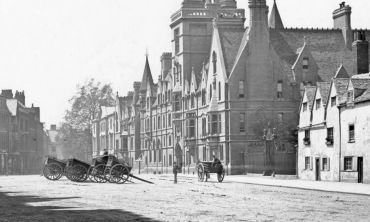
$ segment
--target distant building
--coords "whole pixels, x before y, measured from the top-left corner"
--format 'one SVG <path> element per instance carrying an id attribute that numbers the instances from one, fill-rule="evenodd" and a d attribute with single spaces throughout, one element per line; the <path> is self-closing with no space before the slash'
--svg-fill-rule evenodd
<path id="1" fill-rule="evenodd" d="M 41 168 L 44 148 L 44 136 L 43 125 L 40 121 L 40 108 L 34 106 L 30 107 L 25 107 L 25 97 L 24 92 L 16 92 L 14 96 L 13 95 L 12 90 L 2 90 L 0 97 L 0 174 L 26 174 L 39 173 Z"/>
<path id="2" fill-rule="evenodd" d="M 368 42 L 363 31 L 360 31 L 355 34 L 355 40 L 352 45 L 353 49 L 355 68 L 353 71 L 347 71 L 343 65 L 340 66 L 331 82 L 321 82 L 313 87 L 306 87 L 301 105 L 299 129 L 299 143 L 298 174 L 301 179 L 333 181 L 340 181 L 366 183 L 370 183 L 370 149 L 369 151 L 370 142 L 370 80 L 368 56 Z"/>
<path id="3" fill-rule="evenodd" d="M 184 0 L 180 9 L 171 16 L 172 43 L 172 52 L 163 54 L 161 58 L 162 68 L 157 83 L 154 83 L 147 55 L 141 82 L 134 83 L 134 90 L 125 97 L 117 99 L 116 111 L 121 125 L 121 151 L 135 167 L 140 162 L 147 172 L 167 172 L 174 160 L 180 164 L 184 172 L 194 173 L 197 161 L 211 161 L 213 153 L 219 157 L 230 174 L 259 173 L 267 175 L 274 173 L 283 174 L 296 174 L 296 132 L 299 116 L 299 105 L 306 86 L 317 86 L 316 82 L 330 81 L 341 63 L 345 70 L 361 69 L 368 58 L 356 56 L 364 52 L 364 48 L 353 46 L 353 34 L 358 32 L 350 26 L 351 7 L 343 4 L 333 13 L 334 29 L 303 28 L 286 28 L 283 23 L 275 0 L 268 20 L 268 7 L 265 0 L 249 0 L 249 25 L 245 28 L 245 10 L 237 8 L 236 0 Z M 105 148 L 97 143 L 95 150 L 101 150 Z M 370 36 L 370 32 L 364 31 L 361 35 Z"/>

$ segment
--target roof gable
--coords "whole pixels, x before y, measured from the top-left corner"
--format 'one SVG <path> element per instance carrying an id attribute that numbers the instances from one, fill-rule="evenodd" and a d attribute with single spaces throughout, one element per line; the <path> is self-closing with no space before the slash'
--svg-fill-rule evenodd
<path id="1" fill-rule="evenodd" d="M 149 89 L 152 89 L 153 85 L 154 85 L 153 80 L 153 79 L 149 63 L 148 58 L 148 56 L 146 56 L 146 58 L 144 70 L 142 79 L 141 84 L 140 91 L 145 91 Z"/>
<path id="2" fill-rule="evenodd" d="M 349 75 L 347 71 L 343 65 L 344 64 L 341 64 L 336 73 L 334 77 L 335 78 L 349 78 Z"/>

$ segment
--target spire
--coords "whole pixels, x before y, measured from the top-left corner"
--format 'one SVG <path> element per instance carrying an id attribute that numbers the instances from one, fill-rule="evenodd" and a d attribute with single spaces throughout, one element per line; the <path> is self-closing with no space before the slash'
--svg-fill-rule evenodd
<path id="1" fill-rule="evenodd" d="M 151 89 L 153 85 L 154 85 L 153 80 L 149 63 L 148 58 L 148 53 L 146 53 L 146 59 L 145 66 L 141 83 L 140 91 L 144 91 L 148 90 L 148 83 Z"/>
<path id="2" fill-rule="evenodd" d="M 274 0 L 273 8 L 272 9 L 269 20 L 269 27 L 275 29 L 284 29 L 284 27 L 278 8 L 276 2 L 276 0 Z"/>

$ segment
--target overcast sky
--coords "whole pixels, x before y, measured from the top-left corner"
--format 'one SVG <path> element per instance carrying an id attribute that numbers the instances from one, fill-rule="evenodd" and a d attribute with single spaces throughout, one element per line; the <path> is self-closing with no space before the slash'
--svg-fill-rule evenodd
<path id="1" fill-rule="evenodd" d="M 24 90 L 26 94 L 26 103 L 29 107 L 33 103 L 41 108 L 41 119 L 48 126 L 53 123 L 59 123 L 69 105 L 68 100 L 75 94 L 77 83 L 82 83 L 89 78 L 94 78 L 105 83 L 112 83 L 113 89 L 122 95 L 126 95 L 127 91 L 132 90 L 132 82 L 140 80 L 143 71 L 145 51 L 147 47 L 151 66 L 155 81 L 160 71 L 159 58 L 162 52 L 170 51 L 170 33 L 169 22 L 170 15 L 178 9 L 182 0 L 136 0 L 132 1 L 124 0 L 0 0 L 0 89 Z M 277 0 L 284 25 L 288 27 L 332 27 L 332 11 L 337 8 L 340 1 L 334 0 Z M 370 28 L 370 0 L 352 0 L 347 2 L 352 6 L 352 26 L 358 28 Z M 248 0 L 238 0 L 238 6 L 247 10 Z M 271 8 L 273 0 L 267 0 Z"/>

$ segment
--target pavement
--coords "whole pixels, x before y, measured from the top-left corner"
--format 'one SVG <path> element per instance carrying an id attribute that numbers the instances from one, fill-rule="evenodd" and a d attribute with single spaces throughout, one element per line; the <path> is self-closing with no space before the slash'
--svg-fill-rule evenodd
<path id="1" fill-rule="evenodd" d="M 271 177 L 267 177 L 252 175 L 254 176 L 244 175 L 235 175 L 230 176 L 225 176 L 225 181 L 240 183 L 258 185 L 289 188 L 308 190 L 329 192 L 333 192 L 346 194 L 365 195 L 370 196 L 370 184 L 363 184 L 343 182 L 314 181 L 303 180 L 297 179 L 279 179 Z M 187 175 L 179 174 L 180 177 L 194 177 L 195 180 L 197 175 Z"/>

